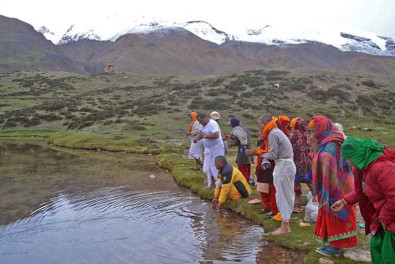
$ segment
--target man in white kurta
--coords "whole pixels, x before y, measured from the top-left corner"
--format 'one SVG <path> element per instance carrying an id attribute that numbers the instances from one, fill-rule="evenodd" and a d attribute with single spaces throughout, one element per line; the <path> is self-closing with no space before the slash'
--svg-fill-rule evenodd
<path id="1" fill-rule="evenodd" d="M 198 136 L 194 137 L 194 142 L 201 140 L 203 140 L 204 151 L 205 157 L 203 167 L 203 172 L 205 172 L 207 177 L 207 182 L 208 186 L 212 186 L 212 177 L 215 181 L 218 175 L 218 171 L 215 166 L 215 157 L 222 155 L 224 155 L 224 146 L 220 131 L 219 125 L 213 120 L 209 118 L 207 114 L 203 113 L 198 113 L 197 119 L 201 125 L 201 130 Z"/>

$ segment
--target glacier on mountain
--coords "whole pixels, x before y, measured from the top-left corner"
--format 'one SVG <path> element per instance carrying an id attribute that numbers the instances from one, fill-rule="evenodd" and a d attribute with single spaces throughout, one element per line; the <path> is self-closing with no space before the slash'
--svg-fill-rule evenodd
<path id="1" fill-rule="evenodd" d="M 108 40 L 115 41 L 121 36 L 127 34 L 146 33 L 165 28 L 183 28 L 203 39 L 219 45 L 227 41 L 232 40 L 280 46 L 313 42 L 318 42 L 333 46 L 342 51 L 349 51 L 358 52 L 381 56 L 395 56 L 395 38 L 391 37 L 381 36 L 368 32 L 357 31 L 352 29 L 316 28 L 299 28 L 294 26 L 265 25 L 264 27 L 256 29 L 248 29 L 232 32 L 220 30 L 207 22 L 198 20 L 185 22 L 177 22 L 158 19 L 147 18 L 130 21 L 109 17 L 98 23 L 93 26 L 73 25 L 63 34 L 55 33 L 43 26 L 38 31 L 42 33 L 48 39 L 57 44 L 63 44 L 85 38 L 99 40 Z"/>

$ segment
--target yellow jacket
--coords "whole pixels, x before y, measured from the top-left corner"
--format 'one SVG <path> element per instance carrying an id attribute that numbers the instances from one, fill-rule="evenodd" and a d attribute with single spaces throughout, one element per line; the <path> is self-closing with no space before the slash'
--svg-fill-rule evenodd
<path id="1" fill-rule="evenodd" d="M 217 186 L 215 190 L 214 197 L 218 198 L 218 202 L 221 204 L 225 203 L 228 197 L 234 200 L 248 197 L 251 193 L 251 189 L 244 176 L 238 169 L 232 166 L 227 162 L 219 173 L 218 179 L 221 183 L 220 187 Z"/>

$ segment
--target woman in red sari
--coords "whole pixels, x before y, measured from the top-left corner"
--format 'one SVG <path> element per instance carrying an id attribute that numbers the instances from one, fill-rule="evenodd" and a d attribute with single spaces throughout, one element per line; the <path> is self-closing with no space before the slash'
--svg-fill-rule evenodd
<path id="1" fill-rule="evenodd" d="M 326 256 L 339 256 L 343 248 L 350 248 L 357 245 L 356 212 L 354 205 L 348 205 L 336 213 L 329 208 L 337 201 L 343 199 L 345 195 L 353 191 L 354 184 L 351 167 L 341 155 L 340 148 L 344 140 L 344 137 L 329 119 L 323 116 L 314 116 L 309 125 L 311 129 L 312 134 L 318 143 L 318 147 L 314 149 L 313 162 L 312 166 L 314 195 L 318 197 L 319 209 L 314 235 L 319 242 L 328 242 L 330 243 L 317 249 L 316 252 Z"/>

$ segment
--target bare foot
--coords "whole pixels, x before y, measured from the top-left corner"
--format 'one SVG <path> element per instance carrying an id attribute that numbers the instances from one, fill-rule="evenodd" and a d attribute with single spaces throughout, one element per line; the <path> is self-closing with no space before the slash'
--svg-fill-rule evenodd
<path id="1" fill-rule="evenodd" d="M 281 227 L 279 228 L 270 234 L 272 234 L 274 236 L 279 236 L 284 234 L 291 233 L 291 229 L 289 228 L 285 228 Z"/>

